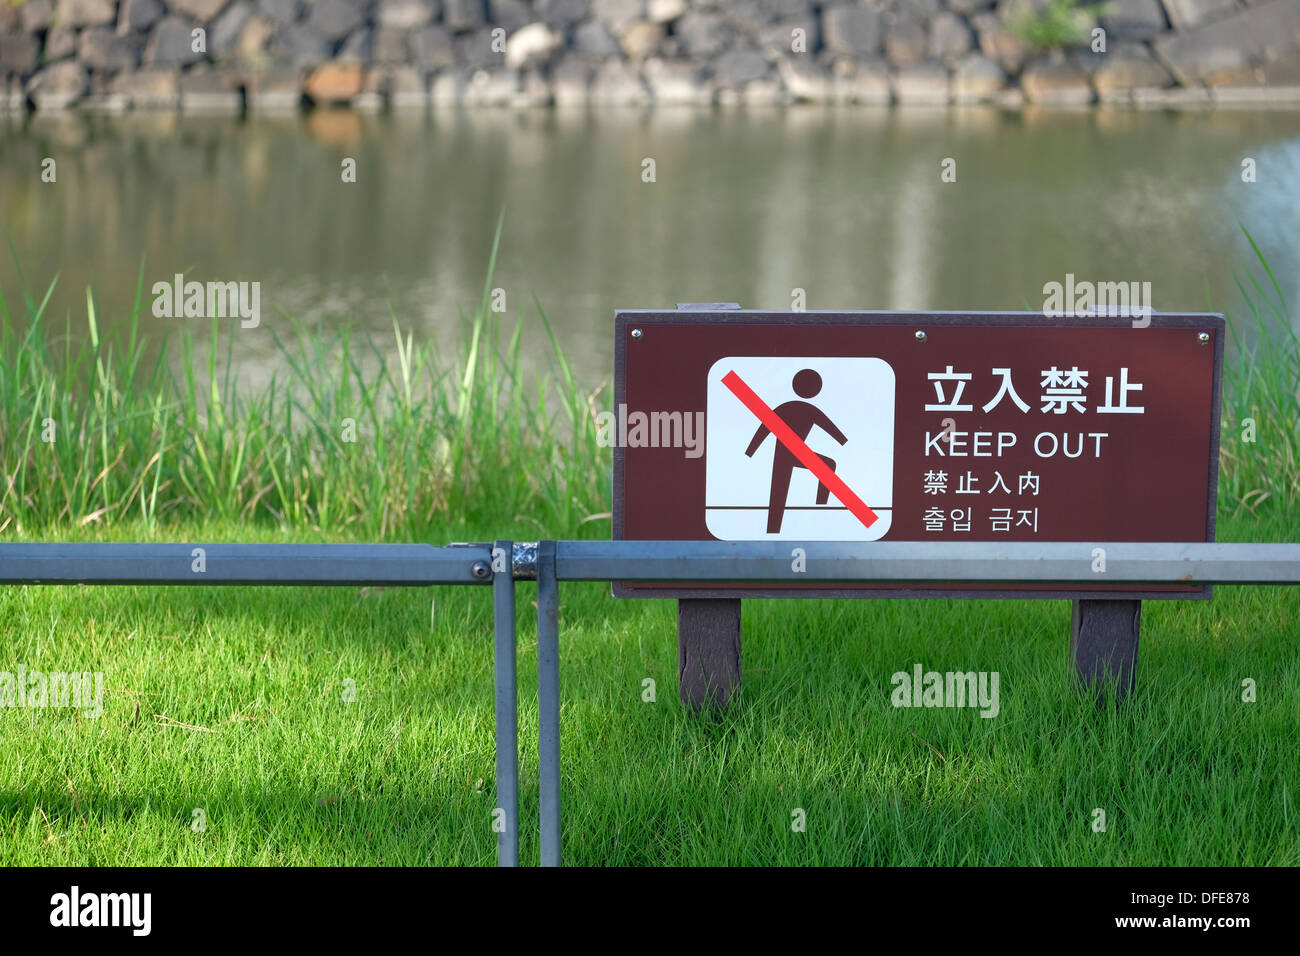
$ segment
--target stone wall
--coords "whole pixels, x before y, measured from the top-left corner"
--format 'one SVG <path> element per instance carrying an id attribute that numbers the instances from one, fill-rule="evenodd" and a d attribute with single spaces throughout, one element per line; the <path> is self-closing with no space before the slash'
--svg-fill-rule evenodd
<path id="1" fill-rule="evenodd" d="M 360 110 L 475 105 L 840 102 L 869 104 L 970 102 L 1076 104 L 1111 102 L 1163 105 L 1264 101 L 1300 103 L 1300 4 L 1295 0 L 1113 0 L 1098 24 L 1104 32 L 1104 52 L 1087 45 L 1048 52 L 1030 50 L 1007 29 L 1010 21 L 1044 0 L 418 0 L 0 0 L 0 110 L 156 108 L 239 113 L 344 104 Z"/>

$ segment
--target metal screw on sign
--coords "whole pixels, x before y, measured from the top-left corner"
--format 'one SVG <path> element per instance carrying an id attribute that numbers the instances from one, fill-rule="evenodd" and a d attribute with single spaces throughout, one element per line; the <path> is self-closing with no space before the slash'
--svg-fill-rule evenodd
<path id="1" fill-rule="evenodd" d="M 1203 345 L 1208 344 L 1210 340 L 1210 335 L 1205 332 L 1199 332 L 1197 338 L 1199 343 Z"/>
<path id="2" fill-rule="evenodd" d="M 471 567 L 471 572 L 474 577 L 481 580 L 485 580 L 491 576 L 491 570 L 488 563 L 481 561 L 475 561 Z"/>
<path id="3" fill-rule="evenodd" d="M 925 342 L 927 337 L 926 332 L 919 330 L 915 332 L 915 339 L 919 342 Z"/>
<path id="4" fill-rule="evenodd" d="M 642 330 L 638 328 L 631 329 L 631 335 L 634 339 L 638 339 L 642 337 Z"/>

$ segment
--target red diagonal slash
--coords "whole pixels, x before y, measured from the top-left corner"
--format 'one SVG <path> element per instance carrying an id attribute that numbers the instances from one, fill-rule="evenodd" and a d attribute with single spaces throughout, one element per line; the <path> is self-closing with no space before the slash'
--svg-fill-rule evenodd
<path id="1" fill-rule="evenodd" d="M 733 370 L 728 372 L 721 381 L 768 429 L 778 441 L 787 448 L 802 465 L 811 471 L 850 512 L 868 528 L 879 518 L 794 432 Z"/>

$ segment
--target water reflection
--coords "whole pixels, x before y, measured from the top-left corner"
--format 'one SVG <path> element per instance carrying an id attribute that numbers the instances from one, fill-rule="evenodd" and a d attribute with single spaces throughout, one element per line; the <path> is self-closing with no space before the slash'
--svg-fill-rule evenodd
<path id="1" fill-rule="evenodd" d="M 84 286 L 92 285 L 109 317 L 129 312 L 143 256 L 145 288 L 182 270 L 198 280 L 260 280 L 263 324 L 236 335 L 236 349 L 249 361 L 271 353 L 270 329 L 286 329 L 285 312 L 332 325 L 351 317 L 368 328 L 390 333 L 393 309 L 402 324 L 443 336 L 456 333 L 458 310 L 478 301 L 496 217 L 504 207 L 507 221 L 494 284 L 504 289 L 509 310 L 537 326 L 530 298 L 536 293 L 583 377 L 596 382 L 609 374 L 612 313 L 618 307 L 658 307 L 689 300 L 733 300 L 750 307 L 789 309 L 794 288 L 806 290 L 808 308 L 1040 309 L 1043 283 L 1066 278 L 1151 281 L 1157 310 L 1231 308 L 1237 301 L 1232 275 L 1252 260 L 1238 220 L 1259 239 L 1293 307 L 1300 298 L 1300 197 L 1290 186 L 1300 173 L 1300 113 L 1280 111 L 997 110 L 992 108 L 875 110 L 812 107 L 780 110 L 489 111 L 367 117 L 345 112 L 246 121 L 153 115 L 0 118 L 0 217 L 31 288 L 62 273 L 53 315 L 84 325 Z M 13 302 L 17 279 L 8 257 L 0 265 L 0 284 Z M 57 159 L 57 183 L 40 182 L 41 159 Z M 1241 161 L 1256 160 L 1257 182 L 1241 182 Z M 941 182 L 941 163 L 955 159 L 957 182 Z M 355 158 L 357 182 L 342 182 L 341 163 Z M 145 316 L 151 335 L 180 322 Z M 641 181 L 646 158 L 655 162 L 655 182 Z M 545 339 L 537 327 L 525 336 L 540 351 Z"/>

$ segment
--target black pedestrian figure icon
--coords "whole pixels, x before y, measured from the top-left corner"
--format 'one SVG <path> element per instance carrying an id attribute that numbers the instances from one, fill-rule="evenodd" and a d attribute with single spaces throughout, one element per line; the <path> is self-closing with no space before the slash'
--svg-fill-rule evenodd
<path id="1" fill-rule="evenodd" d="M 767 534 L 780 533 L 792 474 L 795 467 L 806 468 L 782 442 L 777 441 L 774 455 L 767 527 Z M 775 408 L 775 412 L 803 442 L 816 424 L 844 446 L 848 439 L 821 409 L 807 401 L 789 401 Z M 822 390 L 822 378 L 813 369 L 802 369 L 793 376 L 792 386 L 795 393 L 805 400 L 816 396 Z M 759 425 L 745 453 L 747 457 L 752 457 L 770 432 L 766 425 Z M 818 505 L 824 505 L 829 501 L 830 489 L 820 481 L 815 500 Z M 826 455 L 817 455 L 833 473 L 836 467 L 835 461 Z"/>

